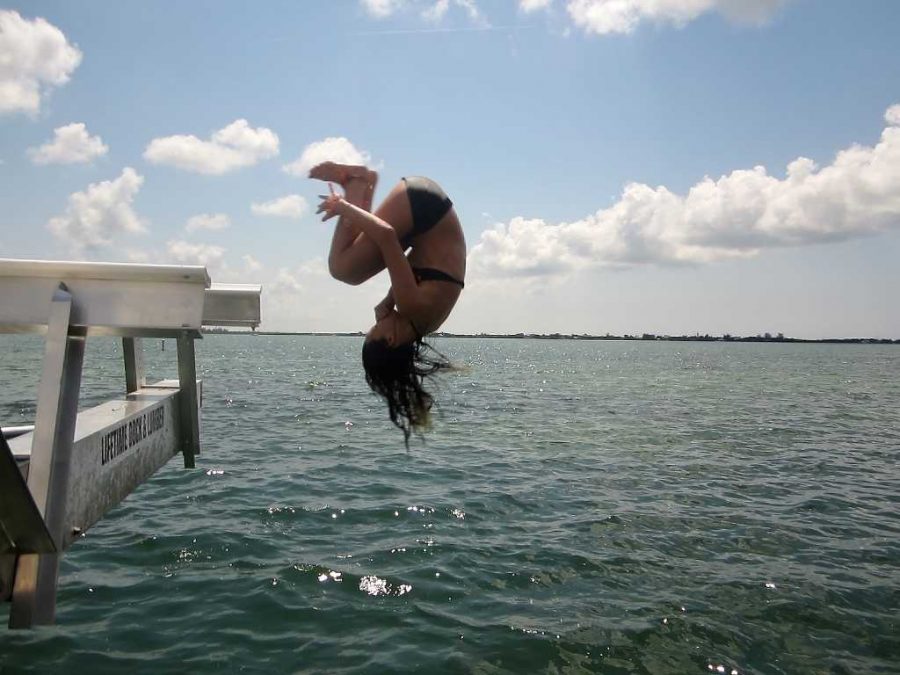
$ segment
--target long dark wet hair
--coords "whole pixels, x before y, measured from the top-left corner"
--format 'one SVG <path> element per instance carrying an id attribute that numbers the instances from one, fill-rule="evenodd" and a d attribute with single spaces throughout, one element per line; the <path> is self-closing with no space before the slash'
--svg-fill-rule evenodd
<path id="1" fill-rule="evenodd" d="M 434 400 L 431 394 L 422 387 L 426 379 L 443 370 L 454 370 L 453 366 L 447 358 L 419 337 L 412 343 L 392 347 L 384 340 L 369 340 L 363 345 L 362 358 L 367 383 L 373 391 L 386 399 L 391 421 L 403 431 L 405 444 L 408 450 L 410 436 L 413 430 L 420 434 L 430 427 L 430 412 Z"/>

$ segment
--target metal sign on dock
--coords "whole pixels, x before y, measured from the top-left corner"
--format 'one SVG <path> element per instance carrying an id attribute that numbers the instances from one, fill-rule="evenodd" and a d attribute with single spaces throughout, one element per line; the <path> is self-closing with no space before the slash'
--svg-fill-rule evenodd
<path id="1" fill-rule="evenodd" d="M 185 467 L 192 468 L 200 448 L 201 383 L 196 377 L 194 342 L 203 326 L 258 326 L 260 321 L 260 286 L 212 284 L 204 267 L 16 260 L 0 259 L 0 333 L 38 333 L 46 335 L 34 428 L 4 428 L 0 438 L 0 600 L 11 600 L 9 626 L 17 628 L 54 622 L 59 558 L 69 545 L 177 453 L 183 453 Z M 78 414 L 78 400 L 86 338 L 97 335 L 121 336 L 124 356 L 124 396 Z M 141 343 L 142 337 L 176 338 L 179 379 L 146 384 Z"/>

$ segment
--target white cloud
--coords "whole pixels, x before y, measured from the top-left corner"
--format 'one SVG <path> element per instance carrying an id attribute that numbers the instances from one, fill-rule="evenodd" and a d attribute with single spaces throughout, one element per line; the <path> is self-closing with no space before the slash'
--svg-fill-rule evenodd
<path id="1" fill-rule="evenodd" d="M 299 219 L 307 212 L 308 208 L 307 201 L 300 195 L 292 194 L 266 202 L 260 203 L 252 203 L 251 209 L 254 214 L 260 215 L 281 217 Z"/>
<path id="2" fill-rule="evenodd" d="M 436 0 L 433 4 L 421 11 L 422 18 L 429 22 L 436 23 L 440 22 L 447 14 L 451 6 L 451 0 Z M 452 0 L 454 6 L 458 7 L 464 10 L 471 22 L 486 27 L 488 23 L 483 16 L 474 0 Z"/>
<path id="3" fill-rule="evenodd" d="M 574 23 L 591 34 L 631 33 L 641 22 L 666 23 L 681 26 L 709 12 L 717 12 L 733 20 L 758 24 L 767 20 L 787 0 L 569 0 L 567 10 Z M 527 4 L 541 4 L 539 0 L 521 0 L 520 6 Z"/>
<path id="4" fill-rule="evenodd" d="M 406 4 L 406 0 L 361 0 L 361 3 L 366 11 L 372 16 L 376 18 L 385 18 L 396 12 Z"/>
<path id="5" fill-rule="evenodd" d="M 19 13 L 9 10 L 0 10 L 0 114 L 22 112 L 34 114 L 39 111 L 42 97 L 53 87 L 58 87 L 68 82 L 72 73 L 80 64 L 82 55 L 78 48 L 68 42 L 63 32 L 42 18 L 31 20 L 24 19 Z"/>
<path id="6" fill-rule="evenodd" d="M 294 295 L 302 291 L 308 293 L 312 291 L 313 295 L 324 302 L 326 307 L 334 309 L 334 305 L 326 299 L 329 290 L 340 289 L 341 285 L 332 278 L 328 272 L 327 264 L 323 258 L 314 258 L 306 261 L 293 269 L 279 268 L 275 277 L 268 282 L 268 286 L 273 294 L 285 294 Z M 303 300 L 308 302 L 309 296 Z"/>
<path id="7" fill-rule="evenodd" d="M 262 266 L 260 262 L 255 258 L 248 254 L 242 256 L 245 266 L 245 270 L 248 272 L 255 272 L 261 270 Z"/>
<path id="8" fill-rule="evenodd" d="M 451 0 L 360 0 L 362 5 L 368 14 L 377 19 L 383 19 L 406 9 L 415 7 L 419 8 L 425 5 L 424 9 L 420 9 L 420 13 L 423 19 L 432 22 L 438 22 L 444 18 L 451 6 Z M 452 5 L 464 10 L 473 23 L 487 24 L 474 0 L 452 0 Z"/>
<path id="9" fill-rule="evenodd" d="M 273 294 L 288 294 L 301 292 L 304 287 L 296 274 L 285 268 L 280 268 L 276 277 L 271 284 L 270 289 Z"/>
<path id="10" fill-rule="evenodd" d="M 487 22 L 476 5 L 475 0 L 454 0 L 455 4 L 465 10 L 470 20 L 474 23 L 487 26 Z"/>
<path id="11" fill-rule="evenodd" d="M 894 106 L 885 114 L 889 124 L 874 147 L 855 145 L 838 153 L 832 163 L 821 169 L 811 160 L 800 157 L 789 164 L 784 179 L 769 175 L 764 167 L 735 171 L 716 180 L 706 177 L 681 196 L 662 186 L 654 188 L 641 183 L 628 184 L 616 203 L 576 222 L 553 224 L 537 219 L 517 218 L 484 232 L 469 257 L 472 269 L 485 276 L 547 276 L 589 267 L 624 266 L 653 263 L 700 263 L 729 258 L 751 256 L 766 248 L 796 246 L 849 239 L 900 226 L 900 107 Z"/>
<path id="12" fill-rule="evenodd" d="M 306 177 L 309 170 L 318 164 L 327 161 L 331 161 L 342 164 L 361 165 L 370 165 L 371 157 L 367 152 L 359 150 L 346 137 L 328 137 L 321 141 L 318 141 L 306 146 L 298 159 L 284 166 L 282 170 L 292 175 Z"/>
<path id="13" fill-rule="evenodd" d="M 246 119 L 238 119 L 229 125 L 213 133 L 207 142 L 192 135 L 177 135 L 153 139 L 145 149 L 144 158 L 152 163 L 170 165 L 188 171 L 212 175 L 220 175 L 241 168 L 254 165 L 263 160 L 277 155 L 279 151 L 279 138 L 272 130 L 263 127 L 251 128 Z"/>
<path id="14" fill-rule="evenodd" d="M 198 230 L 217 231 L 228 228 L 231 224 L 230 219 L 225 213 L 210 214 L 204 213 L 193 216 L 189 218 L 186 224 L 186 231 L 193 232 Z"/>
<path id="15" fill-rule="evenodd" d="M 551 5 L 553 0 L 519 0 L 519 8 L 526 13 L 530 13 L 542 9 L 548 9 Z"/>
<path id="16" fill-rule="evenodd" d="M 201 265 L 210 268 L 222 268 L 226 249 L 220 246 L 198 243 L 193 243 L 180 240 L 169 240 L 166 245 L 166 259 L 171 263 L 185 265 Z"/>
<path id="17" fill-rule="evenodd" d="M 145 179 L 128 166 L 116 180 L 90 184 L 84 192 L 76 192 L 70 196 L 65 214 L 51 219 L 47 227 L 61 240 L 70 244 L 76 252 L 110 245 L 115 235 L 122 233 L 138 233 L 146 231 L 144 226 L 132 208 L 132 202 Z"/>
<path id="18" fill-rule="evenodd" d="M 335 281 L 328 273 L 326 260 L 315 258 L 295 266 L 262 270 L 248 279 L 263 285 L 262 310 L 266 328 L 274 330 L 289 330 L 352 331 L 368 329 L 374 321 L 373 307 L 382 299 L 389 281 L 385 278 L 359 287 L 352 287 Z"/>
<path id="19" fill-rule="evenodd" d="M 426 21 L 439 22 L 445 16 L 449 8 L 449 0 L 438 0 L 433 5 L 422 11 L 422 16 Z"/>
<path id="20" fill-rule="evenodd" d="M 53 140 L 38 147 L 29 149 L 28 153 L 33 163 L 42 165 L 49 164 L 60 164 L 87 163 L 98 157 L 105 155 L 108 151 L 108 147 L 104 144 L 99 136 L 90 136 L 84 123 L 73 123 L 55 129 Z"/>
<path id="21" fill-rule="evenodd" d="M 891 126 L 900 126 L 900 104 L 892 106 L 888 108 L 885 114 L 884 118 L 887 124 Z"/>

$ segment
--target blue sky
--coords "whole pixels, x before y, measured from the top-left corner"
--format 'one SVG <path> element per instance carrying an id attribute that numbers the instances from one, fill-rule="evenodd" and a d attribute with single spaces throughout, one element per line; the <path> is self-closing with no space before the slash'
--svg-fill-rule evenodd
<path id="1" fill-rule="evenodd" d="M 438 180 L 455 200 L 470 250 L 467 288 L 445 329 L 458 332 L 777 333 L 807 337 L 859 335 L 900 338 L 900 316 L 894 296 L 900 285 L 900 110 L 900 68 L 895 42 L 900 28 L 900 4 L 891 0 L 848 2 L 801 0 L 343 0 L 332 2 L 31 2 L 0 4 L 0 228 L 0 256 L 206 264 L 214 280 L 264 284 L 264 328 L 292 330 L 365 330 L 388 282 L 383 274 L 362 287 L 348 288 L 329 278 L 323 265 L 332 228 L 313 215 L 318 185 L 304 178 L 304 168 L 317 157 L 357 158 L 380 170 L 382 194 L 404 174 L 426 174 Z"/>

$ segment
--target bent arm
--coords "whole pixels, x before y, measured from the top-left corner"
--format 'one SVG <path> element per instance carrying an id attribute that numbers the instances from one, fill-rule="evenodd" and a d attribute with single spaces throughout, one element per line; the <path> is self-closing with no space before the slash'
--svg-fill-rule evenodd
<path id="1" fill-rule="evenodd" d="M 417 314 L 423 302 L 423 298 L 410 265 L 393 227 L 382 219 L 340 198 L 333 211 L 339 215 L 352 218 L 355 225 L 378 246 L 390 277 L 392 292 L 398 313 L 408 318 Z"/>
<path id="2" fill-rule="evenodd" d="M 379 321 L 389 314 L 394 309 L 395 305 L 392 288 L 389 288 L 386 295 L 375 307 L 375 313 L 376 321 Z"/>

